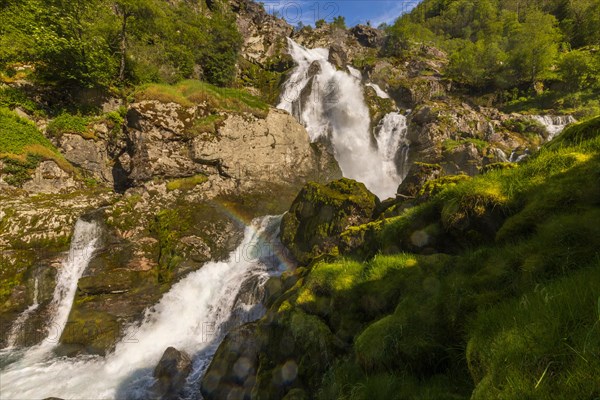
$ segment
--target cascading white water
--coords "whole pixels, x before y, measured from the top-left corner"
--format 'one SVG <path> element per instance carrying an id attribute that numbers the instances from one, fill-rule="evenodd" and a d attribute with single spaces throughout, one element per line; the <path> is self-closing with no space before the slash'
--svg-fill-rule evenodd
<path id="1" fill-rule="evenodd" d="M 190 398 L 200 397 L 197 393 L 197 382 L 213 355 L 232 321 L 238 324 L 261 317 L 261 308 L 256 304 L 240 304 L 238 293 L 243 283 L 251 278 L 259 280 L 259 285 L 265 282 L 269 276 L 280 273 L 283 266 L 277 262 L 276 251 L 277 247 L 275 227 L 279 225 L 280 217 L 267 217 L 256 221 L 247 228 L 243 242 L 230 256 L 226 262 L 209 262 L 173 286 L 156 305 L 147 310 L 142 323 L 128 328 L 124 337 L 116 346 L 114 352 L 105 357 L 56 358 L 49 354 L 32 364 L 26 356 L 1 370 L 2 382 L 1 399 L 23 398 L 41 398 L 55 396 L 66 399 L 107 399 L 114 398 L 143 399 L 148 398 L 148 390 L 153 382 L 152 371 L 167 347 L 172 346 L 193 355 L 194 370 L 189 381 L 188 393 Z"/>
<path id="2" fill-rule="evenodd" d="M 39 289 L 39 282 L 38 278 L 35 278 L 34 283 L 34 292 L 33 301 L 31 305 L 24 311 L 20 314 L 18 318 L 14 321 L 8 336 L 7 341 L 7 349 L 11 349 L 16 346 L 19 337 L 22 333 L 23 328 L 31 313 L 38 309 L 39 305 L 38 301 Z"/>
<path id="3" fill-rule="evenodd" d="M 378 151 L 383 161 L 384 171 L 392 180 L 399 175 L 401 180 L 405 178 L 408 173 L 408 162 L 410 143 L 407 138 L 407 121 L 405 116 L 397 112 L 391 112 L 385 116 L 376 128 L 376 136 Z"/>
<path id="4" fill-rule="evenodd" d="M 565 116 L 535 115 L 531 117 L 536 121 L 542 124 L 546 129 L 549 135 L 545 140 L 550 141 L 564 130 L 566 126 L 572 123 L 577 122 L 575 118 L 569 115 Z"/>
<path id="5" fill-rule="evenodd" d="M 385 99 L 389 99 L 391 97 L 384 91 L 383 91 L 379 85 L 372 83 L 367 83 L 366 86 L 373 88 L 378 96 Z"/>
<path id="6" fill-rule="evenodd" d="M 76 223 L 74 230 L 68 255 L 59 272 L 58 271 L 57 282 L 50 307 L 52 314 L 48 328 L 48 334 L 41 346 L 50 348 L 56 345 L 66 325 L 76 292 L 79 279 L 87 267 L 94 253 L 100 234 L 100 228 L 96 222 L 89 222 L 79 219 Z"/>
<path id="7" fill-rule="evenodd" d="M 382 199 L 394 196 L 401 179 L 398 173 L 388 173 L 385 168 L 387 161 L 378 150 L 373 142 L 370 130 L 370 118 L 369 111 L 365 103 L 363 89 L 359 80 L 352 74 L 337 70 L 328 60 L 328 49 L 307 49 L 288 38 L 291 55 L 297 65 L 284 86 L 279 107 L 291 113 L 306 127 L 313 142 L 321 138 L 327 138 L 331 144 L 336 158 L 344 176 L 363 182 L 368 188 Z"/>
<path id="8" fill-rule="evenodd" d="M 347 68 L 350 74 L 357 79 L 357 80 L 362 81 L 362 73 L 357 69 L 349 65 L 348 64 Z"/>

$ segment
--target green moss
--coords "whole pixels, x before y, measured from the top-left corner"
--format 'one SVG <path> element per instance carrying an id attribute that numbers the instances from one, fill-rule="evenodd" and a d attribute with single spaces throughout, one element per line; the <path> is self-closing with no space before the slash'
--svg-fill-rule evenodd
<path id="1" fill-rule="evenodd" d="M 455 140 L 451 139 L 445 140 L 442 144 L 442 148 L 444 152 L 451 153 L 459 147 L 464 145 L 473 144 L 482 153 L 488 146 L 489 148 L 489 143 L 485 141 L 480 139 L 470 138 L 464 138 L 466 139 Z"/>
<path id="2" fill-rule="evenodd" d="M 466 175 L 451 175 L 447 176 L 444 176 L 440 178 L 428 181 L 427 181 L 419 191 L 419 196 L 427 198 L 431 197 L 436 195 L 446 188 L 454 186 L 462 182 L 470 179 L 470 177 Z"/>
<path id="3" fill-rule="evenodd" d="M 369 219 L 374 211 L 377 200 L 375 196 L 367 190 L 364 184 L 348 179 L 341 179 L 325 185 L 309 182 L 302 190 L 292 205 L 290 211 L 283 216 L 281 235 L 282 241 L 299 261 L 307 264 L 312 258 L 321 254 L 332 253 L 337 253 L 337 242 L 329 239 L 338 235 L 353 225 L 357 225 Z"/>
<path id="4" fill-rule="evenodd" d="M 72 115 L 67 113 L 63 113 L 55 118 L 48 124 L 47 133 L 53 137 L 58 138 L 64 134 L 77 134 L 88 139 L 94 138 L 94 134 L 90 131 L 89 126 L 91 122 L 89 118 L 78 115 Z"/>
<path id="5" fill-rule="evenodd" d="M 167 191 L 181 190 L 186 191 L 191 190 L 198 185 L 204 183 L 209 179 L 205 176 L 207 175 L 200 174 L 190 177 L 173 180 L 167 183 Z"/>

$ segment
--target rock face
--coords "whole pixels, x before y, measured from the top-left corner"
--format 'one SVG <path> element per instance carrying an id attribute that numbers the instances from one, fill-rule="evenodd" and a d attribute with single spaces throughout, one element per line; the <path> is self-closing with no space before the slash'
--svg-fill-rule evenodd
<path id="1" fill-rule="evenodd" d="M 235 14 L 238 28 L 244 39 L 244 43 L 241 52 L 242 56 L 249 61 L 262 66 L 266 67 L 275 61 L 281 61 L 286 46 L 286 38 L 292 34 L 293 29 L 285 20 L 277 18 L 267 12 L 262 4 L 249 0 L 233 0 L 228 3 Z"/>
<path id="2" fill-rule="evenodd" d="M 161 103 L 157 101 L 143 101 L 132 106 L 128 115 L 128 135 L 131 145 L 130 157 L 132 166 L 129 176 L 131 183 L 138 185 L 155 178 L 172 179 L 200 174 L 219 175 L 227 182 L 222 182 L 224 189 L 242 188 L 247 189 L 260 184 L 291 184 L 300 185 L 307 180 L 323 181 L 336 174 L 333 158 L 317 150 L 309 143 L 307 134 L 303 127 L 285 112 L 271 109 L 263 119 L 249 114 L 225 116 L 217 132 L 193 135 L 191 131 L 195 119 L 202 115 L 202 106 L 187 108 L 174 103 Z"/>
<path id="3" fill-rule="evenodd" d="M 110 158 L 107 150 L 105 141 L 89 139 L 84 139 L 81 135 L 65 134 L 59 138 L 59 148 L 66 159 L 74 165 L 88 172 L 90 176 L 101 182 L 105 182 L 112 186 L 114 181 L 110 165 Z"/>
<path id="4" fill-rule="evenodd" d="M 384 32 L 378 29 L 365 25 L 360 24 L 350 29 L 350 33 L 355 37 L 361 45 L 367 47 L 376 48 L 380 47 L 383 43 L 384 37 Z"/>
<path id="5" fill-rule="evenodd" d="M 323 185 L 309 182 L 302 190 L 292 205 L 288 213 L 283 217 L 281 225 L 281 241 L 301 263 L 306 263 L 311 259 L 320 254 L 331 252 L 335 253 L 337 244 L 333 239 L 351 226 L 363 224 L 371 217 L 377 204 L 377 197 L 369 192 L 363 184 L 346 178 Z"/>
<path id="6" fill-rule="evenodd" d="M 185 386 L 186 380 L 192 369 L 192 359 L 185 353 L 180 351 L 170 346 L 165 352 L 154 371 L 153 375 L 156 381 L 152 388 L 153 393 L 155 398 L 165 400 L 174 400 L 179 399 Z"/>
<path id="7" fill-rule="evenodd" d="M 81 186 L 80 182 L 75 181 L 73 175 L 66 172 L 62 169 L 53 161 L 43 161 L 36 168 L 32 175 L 32 179 L 28 181 L 23 185 L 23 189 L 33 193 L 57 193 L 80 187 Z"/>

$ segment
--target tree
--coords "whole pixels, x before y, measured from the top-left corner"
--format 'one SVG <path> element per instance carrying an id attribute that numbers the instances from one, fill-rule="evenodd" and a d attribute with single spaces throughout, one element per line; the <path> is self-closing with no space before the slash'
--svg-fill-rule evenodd
<path id="1" fill-rule="evenodd" d="M 89 87 L 96 86 L 107 86 L 114 75 L 114 58 L 107 36 L 98 34 L 103 11 L 100 0 L 51 0 L 47 1 L 35 0 L 30 0 L 29 14 L 22 17 L 28 20 L 29 29 L 32 33 L 33 43 L 33 48 L 31 52 L 31 61 L 35 62 L 37 73 L 47 81 L 68 86 L 72 85 Z"/>
<path id="2" fill-rule="evenodd" d="M 114 2 L 114 9 L 116 14 L 120 19 L 120 32 L 119 36 L 120 48 L 120 54 L 119 73 L 118 78 L 120 82 L 124 82 L 125 76 L 127 53 L 127 47 L 128 25 L 129 21 L 133 18 L 149 21 L 153 15 L 153 9 L 148 1 L 140 0 L 118 0 Z"/>
<path id="3" fill-rule="evenodd" d="M 320 28 L 324 26 L 326 23 L 327 22 L 323 19 L 320 19 L 315 22 L 315 26 L 316 28 Z"/>
<path id="4" fill-rule="evenodd" d="M 340 29 L 346 29 L 346 25 L 345 18 L 344 16 L 338 16 L 333 18 L 332 26 L 333 26 Z"/>
<path id="5" fill-rule="evenodd" d="M 562 57 L 559 64 L 559 73 L 563 81 L 570 90 L 580 90 L 588 88 L 594 85 L 598 82 L 598 73 L 600 73 L 597 59 L 592 56 L 589 52 L 581 50 L 577 50 L 564 54 Z"/>
<path id="6" fill-rule="evenodd" d="M 511 65 L 519 80 L 533 84 L 538 81 L 540 77 L 555 61 L 558 54 L 558 44 L 561 36 L 557 26 L 557 21 L 555 17 L 538 10 L 535 10 L 528 13 L 524 21 L 511 35 L 509 53 L 510 53 Z"/>

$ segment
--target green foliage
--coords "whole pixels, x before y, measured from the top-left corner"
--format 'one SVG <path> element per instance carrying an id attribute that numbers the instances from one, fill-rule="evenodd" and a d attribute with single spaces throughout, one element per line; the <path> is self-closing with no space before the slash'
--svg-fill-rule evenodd
<path id="1" fill-rule="evenodd" d="M 38 130 L 34 123 L 19 117 L 8 109 L 0 108 L 0 155 L 12 154 L 13 155 L 24 155 L 34 146 L 40 146 L 56 152 L 56 150 L 49 140 L 44 137 Z"/>
<path id="2" fill-rule="evenodd" d="M 43 111 L 41 111 L 36 103 L 30 99 L 27 95 L 22 89 L 10 87 L 0 87 L 0 107 L 10 108 L 11 110 L 17 107 L 21 108 L 28 113 L 33 115 L 38 114 L 43 114 Z"/>
<path id="3" fill-rule="evenodd" d="M 595 86 L 599 83 L 600 67 L 600 56 L 594 54 L 588 51 L 582 50 L 574 50 L 563 55 L 559 63 L 559 74 L 563 82 L 567 85 L 569 89 L 573 91 L 586 89 Z"/>
<path id="4" fill-rule="evenodd" d="M 89 137 L 89 126 L 90 122 L 89 118 L 77 115 L 73 115 L 66 113 L 64 113 L 53 119 L 47 126 L 47 133 L 52 136 L 57 138 L 65 134 L 78 134 L 85 137 Z"/>
<path id="5" fill-rule="evenodd" d="M 584 0 L 580 2 L 566 2 L 559 0 L 525 2 L 509 0 L 484 0 L 476 2 L 468 0 L 458 0 L 447 2 L 436 0 L 423 0 L 412 12 L 401 17 L 388 29 L 389 37 L 385 50 L 388 55 L 399 56 L 417 43 L 430 43 L 445 49 L 451 57 L 447 73 L 452 79 L 475 88 L 491 88 L 502 89 L 528 86 L 541 93 L 543 86 L 538 82 L 556 80 L 556 63 L 560 78 L 569 91 L 580 90 L 594 86 L 597 81 L 598 63 L 592 53 L 586 50 L 569 52 L 568 49 L 598 44 L 600 0 Z"/>
<path id="6" fill-rule="evenodd" d="M 0 67 L 20 63 L 35 63 L 35 77 L 63 89 L 86 87 L 106 87 L 124 82 L 137 83 L 160 81 L 172 82 L 194 76 L 201 77 L 217 85 L 231 84 L 241 40 L 234 18 L 223 9 L 208 11 L 204 7 L 192 2 L 166 2 L 159 0 L 109 0 L 75 1 L 53 0 L 49 1 L 27 0 L 21 2 L 11 2 L 0 9 L 0 19 L 5 22 L 0 29 Z"/>
<path id="7" fill-rule="evenodd" d="M 334 17 L 331 25 L 332 27 L 340 29 L 345 29 L 347 28 L 346 25 L 345 17 L 340 15 L 341 16 Z"/>
<path id="8" fill-rule="evenodd" d="M 324 19 L 320 19 L 315 22 L 315 26 L 316 28 L 320 28 L 326 25 L 326 21 Z"/>
<path id="9" fill-rule="evenodd" d="M 181 105 L 185 107 L 189 107 L 202 102 L 207 102 L 210 108 L 216 111 L 248 112 L 260 117 L 264 117 L 268 109 L 268 105 L 259 99 L 249 94 L 243 90 L 228 88 L 220 88 L 204 82 L 192 80 L 185 80 L 175 85 L 155 84 L 145 85 L 139 88 L 135 94 L 135 100 L 158 100 L 164 102 L 173 102 Z"/>

